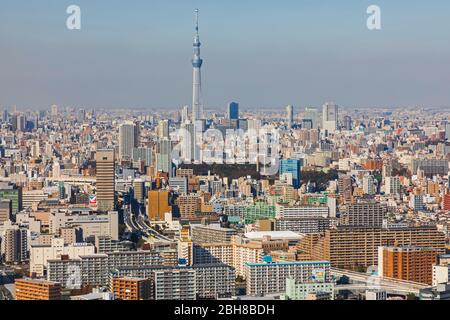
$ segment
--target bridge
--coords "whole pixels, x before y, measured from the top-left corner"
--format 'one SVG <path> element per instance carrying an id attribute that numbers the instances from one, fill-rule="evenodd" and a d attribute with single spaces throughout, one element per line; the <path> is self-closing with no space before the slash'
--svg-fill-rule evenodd
<path id="1" fill-rule="evenodd" d="M 385 290 L 390 293 L 399 294 L 405 294 L 412 293 L 418 295 L 420 290 L 431 286 L 421 283 L 384 277 L 382 278 L 376 275 L 372 275 L 341 269 L 331 268 L 332 275 L 337 276 L 347 276 L 355 284 L 342 285 L 336 286 L 335 290 L 361 290 L 376 289 Z"/>

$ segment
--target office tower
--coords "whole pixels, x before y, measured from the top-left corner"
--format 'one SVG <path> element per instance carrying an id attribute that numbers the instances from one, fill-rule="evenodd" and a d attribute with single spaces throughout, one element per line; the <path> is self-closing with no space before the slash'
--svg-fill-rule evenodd
<path id="1" fill-rule="evenodd" d="M 188 179 L 185 177 L 171 177 L 169 180 L 169 184 L 170 188 L 178 193 L 182 194 L 183 193 L 187 193 L 188 191 Z"/>
<path id="2" fill-rule="evenodd" d="M 137 133 L 137 126 L 132 123 L 126 123 L 119 126 L 119 159 L 131 160 L 132 156 L 133 147 L 134 148 L 138 146 Z"/>
<path id="3" fill-rule="evenodd" d="M 154 221 L 160 221 L 165 219 L 165 213 L 172 213 L 172 208 L 169 204 L 169 191 L 150 191 L 148 194 L 148 216 L 149 220 Z"/>
<path id="4" fill-rule="evenodd" d="M 323 105 L 323 125 L 322 129 L 328 133 L 329 134 L 331 134 L 335 132 L 338 128 L 338 107 L 336 104 L 332 103 L 327 103 Z"/>
<path id="5" fill-rule="evenodd" d="M 52 105 L 51 108 L 51 116 L 52 118 L 56 118 L 58 115 L 58 106 L 56 105 Z"/>
<path id="6" fill-rule="evenodd" d="M 37 279 L 16 279 L 15 282 L 15 291 L 16 300 L 61 300 L 61 286 L 59 283 Z"/>
<path id="7" fill-rule="evenodd" d="M 424 199 L 423 195 L 419 194 L 411 194 L 409 204 L 410 208 L 416 211 L 424 210 L 425 206 L 424 203 Z"/>
<path id="8" fill-rule="evenodd" d="M 351 131 L 352 129 L 352 118 L 349 116 L 347 114 L 344 118 L 344 121 L 343 126 L 345 129 L 346 130 Z"/>
<path id="9" fill-rule="evenodd" d="M 195 124 L 197 120 L 202 119 L 203 117 L 203 107 L 201 103 L 201 69 L 203 62 L 200 55 L 200 49 L 201 45 L 199 35 L 199 26 L 198 21 L 199 23 L 198 16 L 199 11 L 197 8 L 196 13 L 196 25 L 195 29 L 196 33 L 194 39 L 194 45 L 193 43 L 194 51 L 194 55 L 192 60 L 193 72 L 193 92 L 192 115 L 192 123 Z"/>
<path id="10" fill-rule="evenodd" d="M 77 113 L 77 122 L 82 123 L 85 121 L 86 117 L 86 111 L 83 109 L 79 109 Z"/>
<path id="11" fill-rule="evenodd" d="M 365 175 L 363 178 L 363 190 L 364 194 L 368 195 L 372 195 L 376 194 L 375 181 L 375 179 L 373 175 Z"/>
<path id="12" fill-rule="evenodd" d="M 97 205 L 99 211 L 109 211 L 115 209 L 115 154 L 114 150 L 103 149 L 105 150 L 98 150 L 96 156 L 96 183 Z"/>
<path id="13" fill-rule="evenodd" d="M 133 195 L 135 200 L 139 203 L 144 203 L 145 196 L 144 191 L 145 193 L 145 188 L 144 181 L 141 179 L 135 179 L 133 182 Z"/>
<path id="14" fill-rule="evenodd" d="M 31 146 L 31 156 L 34 158 L 39 158 L 40 156 L 40 145 L 39 141 L 34 141 Z"/>
<path id="15" fill-rule="evenodd" d="M 294 109 L 292 105 L 288 105 L 286 108 L 286 114 L 287 112 L 286 119 L 287 125 L 288 129 L 289 129 L 293 127 L 294 113 Z"/>
<path id="16" fill-rule="evenodd" d="M 309 120 L 311 123 L 311 128 L 309 129 L 318 129 L 318 113 L 317 109 L 307 107 L 305 110 L 303 118 L 303 120 Z"/>
<path id="17" fill-rule="evenodd" d="M 112 278 L 111 291 L 115 294 L 116 299 L 121 300 L 146 300 L 150 299 L 151 295 L 151 283 L 149 279 L 138 278 L 128 277 L 121 277 L 119 278 Z"/>
<path id="18" fill-rule="evenodd" d="M 353 191 L 352 186 L 352 180 L 351 176 L 346 175 L 341 177 L 338 180 L 338 191 L 341 196 L 345 199 L 348 200 L 352 198 Z"/>
<path id="19" fill-rule="evenodd" d="M 25 131 L 26 125 L 26 119 L 25 115 L 21 113 L 21 114 L 14 113 L 12 117 L 12 131 Z"/>
<path id="20" fill-rule="evenodd" d="M 446 122 L 445 125 L 445 139 L 448 140 L 450 139 L 450 122 Z"/>
<path id="21" fill-rule="evenodd" d="M 230 102 L 228 106 L 228 111 L 227 115 L 229 120 L 238 120 L 239 118 L 239 104 L 235 102 Z"/>
<path id="22" fill-rule="evenodd" d="M 400 180 L 398 176 L 387 176 L 385 179 L 385 193 L 388 195 L 394 194 L 395 195 L 399 195 L 401 191 L 401 187 Z"/>
<path id="23" fill-rule="evenodd" d="M 27 229 L 19 227 L 16 225 L 12 225 L 10 226 L 6 226 L 3 232 L 2 236 L 1 251 L 5 262 L 10 263 L 17 263 L 24 262 L 28 260 L 28 244 Z"/>
<path id="24" fill-rule="evenodd" d="M 185 123 L 189 121 L 190 120 L 189 117 L 189 108 L 188 106 L 184 106 L 182 109 L 181 119 L 181 123 Z"/>
<path id="25" fill-rule="evenodd" d="M 280 163 L 280 176 L 287 173 L 292 174 L 292 180 L 294 188 L 298 189 L 300 186 L 301 172 L 301 168 L 303 164 L 303 160 L 297 159 L 290 159 L 288 160 L 281 160 Z"/>
<path id="26" fill-rule="evenodd" d="M 163 120 L 159 122 L 157 128 L 157 134 L 160 139 L 169 139 L 169 121 L 167 120 Z"/>
<path id="27" fill-rule="evenodd" d="M 346 205 L 341 207 L 341 218 L 340 223 L 343 225 L 367 227 L 381 227 L 383 224 L 383 219 L 385 219 L 387 215 L 387 206 L 374 201 L 362 201 L 360 202 Z"/>
<path id="28" fill-rule="evenodd" d="M 139 160 L 143 161 L 145 166 L 150 166 L 152 163 L 152 149 L 150 148 L 143 147 L 139 147 L 137 148 L 133 148 L 132 153 L 132 157 L 133 161 L 139 161 Z"/>
<path id="29" fill-rule="evenodd" d="M 438 252 L 434 249 L 430 248 L 407 246 L 399 247 L 390 246 L 386 247 L 378 247 L 378 274 L 380 277 L 391 278 L 425 284 L 432 285 L 433 273 L 433 266 L 437 261 Z"/>
<path id="30" fill-rule="evenodd" d="M 8 184 L 0 182 L 0 199 L 6 199 L 11 200 L 12 204 L 12 214 L 14 215 L 18 212 L 22 210 L 22 204 L 23 206 L 22 197 L 22 187 L 17 186 L 12 184 Z"/>
<path id="31" fill-rule="evenodd" d="M 2 117 L 2 121 L 6 123 L 7 122 L 9 121 L 9 115 L 7 109 L 5 109 L 4 111 L 3 109 Z"/>
<path id="32" fill-rule="evenodd" d="M 65 185 L 63 181 L 60 181 L 58 185 L 58 191 L 59 199 L 63 200 L 65 197 Z"/>
<path id="33" fill-rule="evenodd" d="M 161 171 L 169 174 L 170 178 L 172 175 L 172 144 L 170 140 L 166 139 L 159 141 L 158 145 L 158 149 L 156 155 L 156 169 L 157 171 Z"/>
<path id="34" fill-rule="evenodd" d="M 10 221 L 12 214 L 12 201 L 8 199 L 0 199 L 0 226 L 2 226 L 5 222 Z"/>

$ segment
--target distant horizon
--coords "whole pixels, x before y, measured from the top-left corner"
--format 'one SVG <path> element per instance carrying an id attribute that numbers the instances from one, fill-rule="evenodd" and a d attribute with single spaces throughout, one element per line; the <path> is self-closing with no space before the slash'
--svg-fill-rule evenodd
<path id="1" fill-rule="evenodd" d="M 105 111 L 109 110 L 116 111 L 134 111 L 135 113 L 153 111 L 163 113 L 181 112 L 181 105 L 179 108 L 173 107 L 126 107 L 114 106 L 110 107 L 73 106 L 57 105 L 60 110 L 73 109 L 83 109 L 87 111 L 93 110 L 98 111 Z M 422 110 L 445 111 L 450 111 L 450 106 L 344 106 L 337 104 L 340 110 L 349 111 L 369 110 L 376 111 L 418 111 Z M 280 106 L 278 110 L 273 107 L 247 107 L 239 105 L 239 113 L 248 112 L 253 112 L 258 110 L 263 112 L 276 113 L 285 113 L 285 106 Z M 25 107 L 16 106 L 16 110 L 22 112 L 30 112 L 51 111 L 51 106 L 40 107 L 36 109 L 32 109 Z M 294 113 L 302 113 L 307 108 L 313 108 L 318 110 L 318 112 L 322 112 L 323 105 L 317 106 L 299 106 L 293 105 L 294 109 Z M 222 107 L 210 108 L 204 108 L 206 113 L 212 112 L 221 113 L 227 113 L 226 106 Z M 0 111 L 5 110 L 11 112 L 14 106 L 0 106 Z M 409 108 L 408 110 L 404 110 L 405 107 Z"/>
<path id="2" fill-rule="evenodd" d="M 450 10 L 450 2 L 442 0 L 413 3 L 406 0 L 348 1 L 344 3 L 328 0 L 284 0 L 276 3 L 268 0 L 250 0 L 245 2 L 233 0 L 212 3 L 206 0 L 134 1 L 132 5 L 118 1 L 74 1 L 81 9 L 81 30 L 67 30 L 65 23 L 68 16 L 66 9 L 73 1 L 30 0 L 26 1 L 5 1 L 0 16 L 0 109 L 17 105 L 18 109 L 48 108 L 52 105 L 117 109 L 124 108 L 149 110 L 178 109 L 192 102 L 192 41 L 194 34 L 194 8 L 200 8 L 200 37 L 204 62 L 202 70 L 204 110 L 223 111 L 229 101 L 239 101 L 242 110 L 283 108 L 289 104 L 320 108 L 327 100 L 349 108 L 393 108 L 405 106 L 421 106 L 425 108 L 450 108 L 450 45 L 446 40 L 450 24 L 447 14 Z M 381 30 L 367 30 L 367 7 L 373 3 L 381 8 Z"/>

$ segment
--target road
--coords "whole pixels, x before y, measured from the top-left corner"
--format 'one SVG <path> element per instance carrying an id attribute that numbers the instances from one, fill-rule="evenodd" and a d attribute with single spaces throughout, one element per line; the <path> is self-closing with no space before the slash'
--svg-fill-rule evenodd
<path id="1" fill-rule="evenodd" d="M 153 239 L 157 239 L 163 241 L 173 242 L 174 240 L 167 237 L 159 233 L 148 225 L 145 221 L 144 217 L 141 216 L 137 217 L 132 212 L 128 206 L 124 210 L 125 219 L 125 224 L 129 230 L 135 232 L 135 231 L 143 233 L 143 238 L 149 241 Z"/>

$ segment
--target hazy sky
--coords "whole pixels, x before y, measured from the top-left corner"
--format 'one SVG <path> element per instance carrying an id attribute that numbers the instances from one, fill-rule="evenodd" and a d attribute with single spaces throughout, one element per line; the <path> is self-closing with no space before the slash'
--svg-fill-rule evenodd
<path id="1" fill-rule="evenodd" d="M 203 59 L 203 92 L 205 107 L 222 107 L 233 99 L 245 107 L 319 106 L 330 100 L 345 106 L 396 106 L 401 105 L 450 106 L 450 1 L 446 0 L 270 0 L 59 0 L 0 0 L 0 107 L 10 106 L 43 108 L 55 103 L 61 106 L 142 107 L 178 107 L 191 103 L 193 19 L 194 8 L 199 8 Z M 66 28 L 66 8 L 72 4 L 80 5 L 82 12 L 82 30 L 72 32 Z M 382 12 L 382 31 L 369 31 L 366 26 L 367 8 L 371 4 L 380 5 Z"/>

